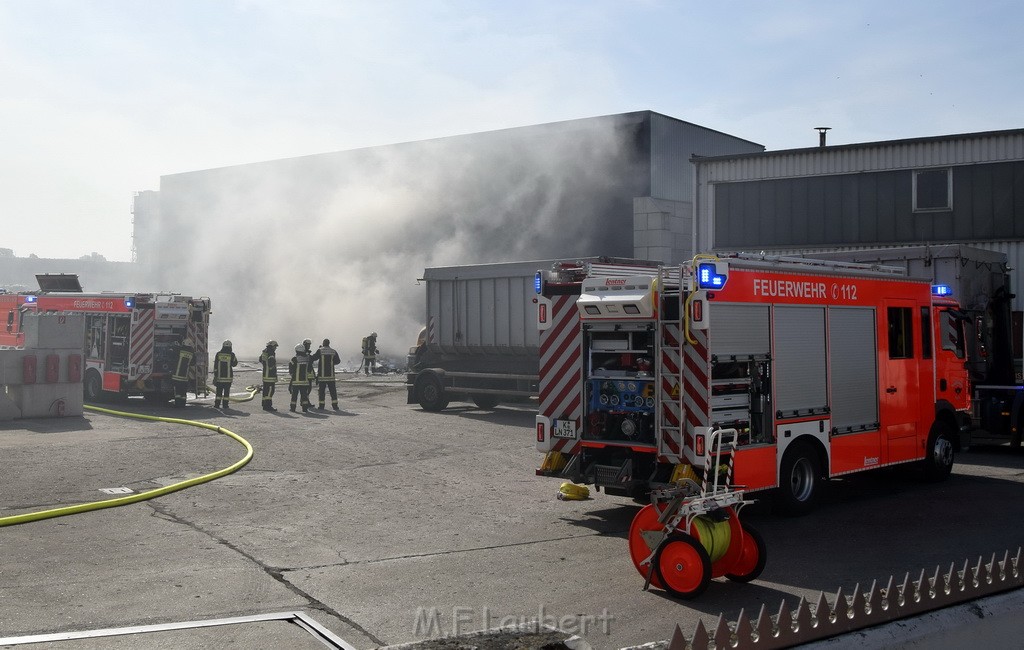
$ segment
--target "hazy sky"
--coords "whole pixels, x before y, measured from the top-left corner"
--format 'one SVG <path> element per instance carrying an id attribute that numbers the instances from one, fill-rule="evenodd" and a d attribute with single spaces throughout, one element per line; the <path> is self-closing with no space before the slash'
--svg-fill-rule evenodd
<path id="1" fill-rule="evenodd" d="M 267 0 L 0 0 L 0 220 L 4 225 L 0 246 L 20 256 L 77 257 L 95 252 L 111 260 L 131 259 L 131 202 L 135 191 L 158 188 L 161 175 L 228 165 L 648 109 L 780 149 L 817 145 L 816 125 L 832 126 L 828 143 L 837 144 L 1023 127 L 1024 4 L 1016 1 L 887 0 L 883 2 L 618 0 L 420 1 Z"/>

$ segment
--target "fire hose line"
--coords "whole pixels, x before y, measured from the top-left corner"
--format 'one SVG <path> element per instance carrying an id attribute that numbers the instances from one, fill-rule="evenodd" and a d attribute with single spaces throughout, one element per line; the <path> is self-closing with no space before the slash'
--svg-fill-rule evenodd
<path id="1" fill-rule="evenodd" d="M 235 472 L 245 466 L 253 457 L 253 448 L 247 440 L 227 429 L 215 425 L 197 421 L 175 418 L 152 416 L 112 410 L 85 404 L 84 409 L 105 414 L 205 428 L 228 436 L 234 439 L 247 449 L 244 457 L 230 466 L 215 472 L 152 490 L 127 496 L 46 510 L 4 517 L 0 518 L 0 527 L 9 526 L 126 505 L 162 496 L 220 478 Z"/>
<path id="2" fill-rule="evenodd" d="M 263 389 L 259 386 L 247 386 L 244 390 L 248 392 L 248 395 L 243 397 L 231 396 L 226 397 L 228 400 L 234 402 L 244 402 L 253 400 L 256 394 Z M 208 385 L 204 385 L 202 388 L 205 393 L 216 393 L 215 389 L 211 389 Z"/>

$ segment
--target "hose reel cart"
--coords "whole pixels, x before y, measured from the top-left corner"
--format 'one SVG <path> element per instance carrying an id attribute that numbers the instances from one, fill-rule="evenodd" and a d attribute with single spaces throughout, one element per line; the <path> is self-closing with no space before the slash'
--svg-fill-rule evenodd
<path id="1" fill-rule="evenodd" d="M 650 504 L 643 507 L 632 520 L 628 539 L 630 555 L 636 568 L 645 579 L 644 590 L 652 585 L 682 599 L 696 598 L 706 589 L 712 578 L 724 576 L 736 582 L 748 582 L 758 577 L 764 569 L 766 558 L 765 544 L 759 533 L 749 525 L 740 523 L 738 513 L 745 504 L 743 492 L 732 486 L 732 465 L 737 439 L 736 429 L 719 429 L 711 433 L 703 481 L 699 484 L 691 478 L 684 478 L 672 487 L 652 490 Z M 720 482 L 723 441 L 727 437 L 730 451 L 725 469 L 726 477 Z"/>

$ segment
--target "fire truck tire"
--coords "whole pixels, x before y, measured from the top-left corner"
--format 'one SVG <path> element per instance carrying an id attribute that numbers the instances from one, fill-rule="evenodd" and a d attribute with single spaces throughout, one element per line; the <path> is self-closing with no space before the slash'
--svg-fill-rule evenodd
<path id="1" fill-rule="evenodd" d="M 781 514 L 788 516 L 801 516 L 810 512 L 816 503 L 820 491 L 821 481 L 821 470 L 818 455 L 812 446 L 806 443 L 796 443 L 786 451 L 780 467 L 779 486 L 776 496 L 776 505 Z"/>
<path id="2" fill-rule="evenodd" d="M 90 368 L 86 373 L 83 383 L 84 399 L 89 402 L 98 402 L 102 400 L 103 395 L 101 378 L 99 374 L 96 370 Z"/>
<path id="3" fill-rule="evenodd" d="M 673 596 L 680 599 L 692 599 L 703 593 L 707 588 L 711 579 L 711 559 L 701 543 L 688 534 L 676 532 L 671 534 L 659 545 L 654 557 L 655 570 L 665 590 Z"/>
<path id="4" fill-rule="evenodd" d="M 425 411 L 436 412 L 440 411 L 447 407 L 449 403 L 449 399 L 445 396 L 444 387 L 439 377 L 433 374 L 426 374 L 421 376 L 418 382 L 417 394 L 419 404 Z"/>
<path id="5" fill-rule="evenodd" d="M 495 408 L 498 404 L 499 400 L 496 396 L 489 394 L 472 394 L 472 400 L 477 407 L 484 410 L 490 410 Z"/>
<path id="6" fill-rule="evenodd" d="M 757 578 L 762 572 L 765 566 L 767 557 L 766 546 L 760 533 L 750 526 L 742 524 L 743 533 L 740 553 L 734 563 L 731 571 L 725 574 L 728 579 L 737 582 L 748 582 Z"/>
<path id="7" fill-rule="evenodd" d="M 945 480 L 951 473 L 954 461 L 954 439 L 951 427 L 944 422 L 936 422 L 929 437 L 926 456 L 924 460 L 924 471 L 926 480 L 933 482 Z"/>

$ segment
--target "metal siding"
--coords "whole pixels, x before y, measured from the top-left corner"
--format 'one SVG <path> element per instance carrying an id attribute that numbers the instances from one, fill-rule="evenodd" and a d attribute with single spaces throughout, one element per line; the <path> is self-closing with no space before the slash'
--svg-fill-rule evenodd
<path id="1" fill-rule="evenodd" d="M 721 357 L 735 355 L 770 355 L 769 326 L 769 310 L 767 305 L 718 303 L 709 303 L 709 320 L 711 334 L 709 346 L 711 354 Z"/>
<path id="2" fill-rule="evenodd" d="M 780 305 L 774 308 L 773 349 L 774 368 L 775 408 L 785 414 L 791 414 L 797 410 L 820 409 L 828 407 L 825 335 L 825 307 Z"/>
<path id="3" fill-rule="evenodd" d="M 763 152 L 764 146 L 736 137 L 655 113 L 649 113 L 650 134 L 651 197 L 693 203 L 695 170 L 689 159 L 693 156 L 713 156 Z"/>
<path id="4" fill-rule="evenodd" d="M 884 142 L 868 145 L 765 153 L 757 156 L 700 162 L 702 179 L 706 182 L 730 182 L 785 177 L 851 173 L 937 166 L 948 166 L 1018 160 L 1024 160 L 1024 132 L 1006 134 L 979 134 L 973 137 L 969 135 L 943 140 L 912 143 Z"/>
<path id="5" fill-rule="evenodd" d="M 877 349 L 875 339 L 875 313 L 873 308 L 840 308 L 834 307 L 829 309 L 830 405 L 833 426 L 839 428 L 870 426 L 878 423 Z"/>

